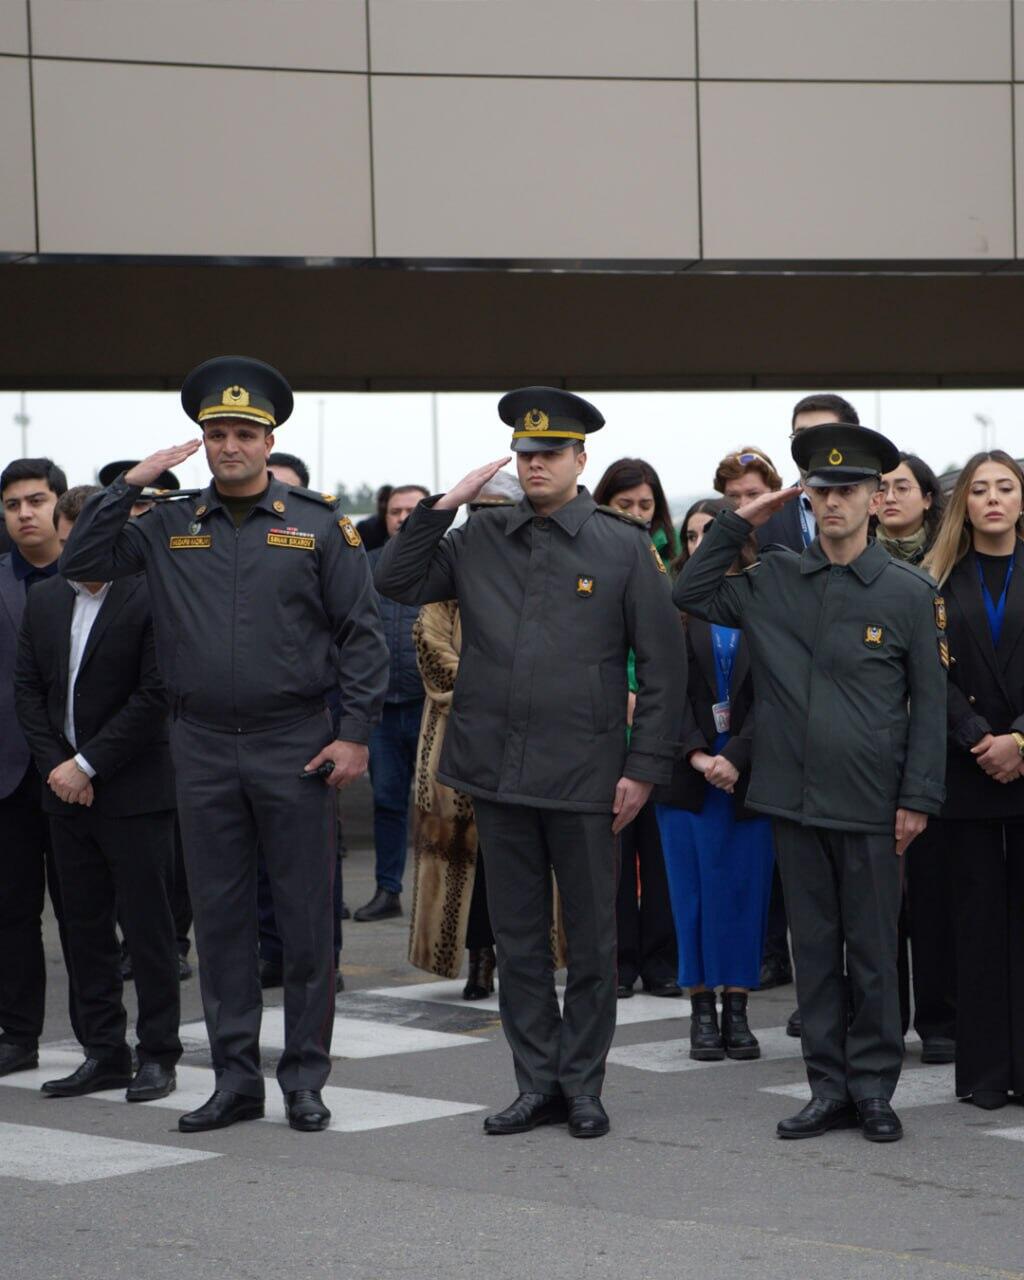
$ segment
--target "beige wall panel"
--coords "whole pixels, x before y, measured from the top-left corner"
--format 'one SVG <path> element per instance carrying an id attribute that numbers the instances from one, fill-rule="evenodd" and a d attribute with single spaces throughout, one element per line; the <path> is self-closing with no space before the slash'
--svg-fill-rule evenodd
<path id="1" fill-rule="evenodd" d="M 371 252 L 367 108 L 364 77 L 259 71 L 230 71 L 37 60 L 35 73 L 37 157 L 41 245 L 44 252 L 194 255 L 362 256 Z"/>
<path id="2" fill-rule="evenodd" d="M 1013 256 L 1012 169 L 1009 89 L 1002 86 L 855 86 L 710 84 L 701 86 L 701 145 L 705 256 L 711 258 L 762 258 L 835 259 L 884 258 L 997 259 Z"/>
<path id="3" fill-rule="evenodd" d="M 859 80 L 913 79 L 960 80 L 1008 79 L 1010 74 L 1010 0 L 701 0 L 699 7 L 700 75 L 707 78 Z"/>
<path id="4" fill-rule="evenodd" d="M 1014 78 L 1019 81 L 1024 80 L 1024 0 L 1013 0 L 1014 16 Z"/>
<path id="5" fill-rule="evenodd" d="M 365 0 L 32 0 L 33 52 L 38 55 L 291 68 L 316 68 L 360 71 L 366 68 Z"/>
<path id="6" fill-rule="evenodd" d="M 370 0 L 371 60 L 372 70 L 414 73 L 515 74 L 539 76 L 692 77 L 694 73 L 694 0 L 531 0 Z"/>
<path id="7" fill-rule="evenodd" d="M 414 78 L 375 77 L 373 82 L 374 154 L 378 253 L 385 256 L 612 258 L 689 258 L 698 254 L 694 85 L 647 82 Z"/>
<path id="8" fill-rule="evenodd" d="M 35 251 L 30 95 L 27 60 L 0 59 L 0 253 L 21 253 Z"/>
<path id="9" fill-rule="evenodd" d="M 28 54 L 28 35 L 26 0 L 0 0 L 0 53 Z"/>
<path id="10" fill-rule="evenodd" d="M 1017 232 L 1018 257 L 1024 257 L 1024 131 L 1021 126 L 1024 116 L 1024 87 L 1014 87 L 1016 102 L 1016 155 L 1015 178 L 1016 182 Z"/>

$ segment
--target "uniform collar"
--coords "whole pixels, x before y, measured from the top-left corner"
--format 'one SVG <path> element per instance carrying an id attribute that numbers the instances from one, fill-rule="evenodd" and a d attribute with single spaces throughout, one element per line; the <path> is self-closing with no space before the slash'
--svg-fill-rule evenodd
<path id="1" fill-rule="evenodd" d="M 574 537 L 596 508 L 596 503 L 586 488 L 578 486 L 576 497 L 553 513 L 549 518 L 556 523 L 570 536 Z M 513 534 L 525 524 L 539 516 L 528 499 L 524 497 L 508 514 L 505 531 L 507 535 Z"/>
<path id="2" fill-rule="evenodd" d="M 282 516 L 286 514 L 288 503 L 289 486 L 271 476 L 269 486 L 266 492 L 254 500 L 253 506 L 276 516 Z M 224 506 L 222 497 L 218 492 L 213 481 L 197 496 L 194 512 L 197 519 L 201 519 L 211 512 Z M 275 507 L 275 502 L 281 506 Z"/>
<path id="3" fill-rule="evenodd" d="M 37 566 L 33 564 L 24 557 L 16 545 L 12 543 L 10 550 L 12 572 L 16 580 L 23 581 L 33 575 L 40 577 L 47 577 L 54 576 L 57 572 L 57 560 L 46 566 Z"/>
<path id="4" fill-rule="evenodd" d="M 864 585 L 870 584 L 880 575 L 891 558 L 888 553 L 873 539 L 869 539 L 866 549 L 851 563 L 847 566 Z M 812 574 L 822 569 L 832 568 L 833 564 L 821 549 L 820 540 L 816 537 L 803 551 L 800 558 L 800 566 L 801 574 L 806 575 Z"/>

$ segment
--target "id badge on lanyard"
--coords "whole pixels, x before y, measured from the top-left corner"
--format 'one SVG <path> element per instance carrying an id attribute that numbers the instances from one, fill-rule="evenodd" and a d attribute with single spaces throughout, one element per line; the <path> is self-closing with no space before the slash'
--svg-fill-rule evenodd
<path id="1" fill-rule="evenodd" d="M 731 705 L 729 700 L 713 704 L 712 709 L 715 727 L 717 733 L 729 733 L 731 724 Z"/>

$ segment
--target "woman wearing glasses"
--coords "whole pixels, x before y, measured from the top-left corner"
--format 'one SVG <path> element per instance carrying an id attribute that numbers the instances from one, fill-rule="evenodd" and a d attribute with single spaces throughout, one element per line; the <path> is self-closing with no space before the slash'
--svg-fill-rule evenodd
<path id="1" fill-rule="evenodd" d="M 899 975 L 901 1012 L 904 1034 L 909 1029 L 911 972 L 913 981 L 914 1026 L 922 1042 L 922 1062 L 933 1064 L 954 1062 L 956 1011 L 956 961 L 950 856 L 947 834 L 941 822 L 932 818 L 923 834 L 909 847 L 904 858 L 904 898 L 900 921 Z M 882 477 L 882 503 L 878 514 L 876 537 L 892 557 L 919 566 L 933 544 L 942 517 L 943 495 L 937 478 L 931 468 L 918 456 L 901 452 L 899 466 Z M 913 964 L 908 961 L 908 944 Z"/>
<path id="2" fill-rule="evenodd" d="M 974 455 L 961 471 L 933 547 L 923 566 L 939 582 L 949 632 L 948 749 L 943 825 L 950 834 L 956 921 L 958 980 L 956 1052 L 956 1094 L 984 1110 L 1005 1106 L 1011 1092 L 1024 1098 L 1024 614 L 1024 476 L 1017 462 L 1001 450 Z"/>

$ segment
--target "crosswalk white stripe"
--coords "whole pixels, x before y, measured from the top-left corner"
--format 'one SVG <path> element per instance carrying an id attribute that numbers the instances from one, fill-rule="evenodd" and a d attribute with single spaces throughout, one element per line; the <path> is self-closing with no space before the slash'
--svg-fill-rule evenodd
<path id="1" fill-rule="evenodd" d="M 323 1100 L 332 1113 L 329 1129 L 340 1132 L 358 1132 L 476 1112 L 485 1109 L 478 1105 L 379 1091 L 327 1086 L 322 1091 Z M 168 1097 L 147 1103 L 134 1105 L 163 1108 L 181 1113 L 196 1108 L 208 1099 L 216 1086 L 213 1069 L 179 1065 L 177 1069 L 178 1089 Z M 82 1062 L 82 1054 L 42 1049 L 39 1069 L 0 1077 L 0 1086 L 37 1090 L 44 1081 L 68 1074 Z M 284 1100 L 274 1080 L 268 1080 L 265 1121 L 285 1123 Z M 85 1098 L 113 1102 L 126 1102 L 123 1089 L 89 1094 Z M 75 1099 L 54 1099 L 48 1103 L 57 1115 L 59 1109 L 74 1105 Z"/>
<path id="2" fill-rule="evenodd" d="M 902 1073 L 891 1103 L 897 1110 L 936 1105 L 955 1103 L 955 1067 L 951 1064 L 916 1068 Z M 765 1086 L 759 1091 L 787 1096 L 806 1101 L 810 1099 L 810 1091 L 806 1083 L 790 1085 Z"/>
<path id="3" fill-rule="evenodd" d="M 985 1135 L 1016 1141 L 1024 1142 L 1024 1126 L 1004 1129 L 990 1129 L 984 1131 Z"/>
<path id="4" fill-rule="evenodd" d="M 609 1063 L 657 1073 L 675 1073 L 723 1066 L 723 1061 L 713 1062 L 696 1061 L 689 1058 L 690 1038 L 681 1038 L 612 1048 L 608 1058 Z M 755 1033 L 761 1046 L 762 1058 L 751 1062 L 738 1062 L 724 1059 L 733 1068 L 748 1068 L 757 1062 L 801 1058 L 801 1044 L 799 1039 L 787 1036 L 784 1027 L 758 1028 Z"/>
<path id="5" fill-rule="evenodd" d="M 217 1158 L 219 1153 L 111 1138 L 37 1126 L 0 1122 L 0 1176 L 61 1185 L 92 1181 Z"/>

